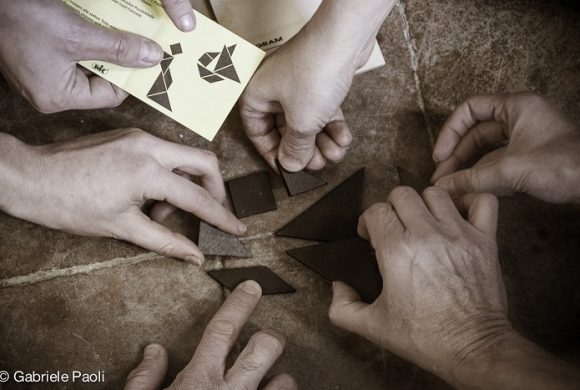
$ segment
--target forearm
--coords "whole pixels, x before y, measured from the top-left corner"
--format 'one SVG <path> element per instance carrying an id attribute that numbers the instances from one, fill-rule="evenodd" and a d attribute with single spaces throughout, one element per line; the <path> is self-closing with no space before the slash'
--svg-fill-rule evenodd
<path id="1" fill-rule="evenodd" d="M 475 388 L 528 389 L 577 389 L 580 382 L 580 370 L 553 356 L 534 344 L 514 332 L 500 338 L 496 343 L 487 347 L 485 351 L 478 351 L 464 361 L 457 364 L 456 369 L 445 379 L 456 387 L 469 389 Z"/>
<path id="2" fill-rule="evenodd" d="M 394 0 L 369 0 L 362 2 L 351 0 L 324 0 L 314 16 L 301 33 L 321 36 L 328 45 L 332 46 L 339 51 L 356 59 L 366 52 L 370 50 L 379 30 L 395 4 Z"/>
<path id="3" fill-rule="evenodd" d="M 13 215 L 18 214 L 17 208 L 18 200 L 22 198 L 22 194 L 26 187 L 23 171 L 23 167 L 28 156 L 28 146 L 14 137 L 4 133 L 0 133 L 0 210 Z"/>

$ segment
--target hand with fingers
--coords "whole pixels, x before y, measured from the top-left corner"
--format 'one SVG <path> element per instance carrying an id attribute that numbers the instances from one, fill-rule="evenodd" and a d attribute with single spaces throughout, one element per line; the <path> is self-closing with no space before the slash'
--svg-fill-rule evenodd
<path id="1" fill-rule="evenodd" d="M 276 172 L 276 157 L 286 170 L 294 172 L 304 169 L 321 170 L 328 161 L 339 162 L 344 158 L 353 139 L 351 131 L 345 120 L 341 106 L 351 86 L 355 73 L 370 57 L 378 30 L 396 2 L 381 0 L 370 0 L 361 8 L 357 2 L 324 1 L 308 24 L 293 38 L 267 57 L 250 82 L 240 101 L 240 110 L 245 132 L 260 154 Z"/>
<path id="2" fill-rule="evenodd" d="M 141 209 L 150 200 L 164 202 L 195 215 L 229 234 L 241 235 L 247 227 L 222 205 L 225 200 L 226 194 L 217 159 L 212 153 L 164 141 L 137 129 L 123 129 L 100 133 L 59 143 L 42 146 L 25 145 L 14 137 L 0 133 L 0 209 L 13 216 L 52 228 L 83 235 L 112 237 L 128 241 L 153 251 L 199 264 L 203 263 L 204 255 L 195 244 L 182 235 L 175 233 L 148 217 Z M 200 179 L 200 186 L 184 177 L 183 173 Z"/>
<path id="3" fill-rule="evenodd" d="M 238 286 L 227 299 L 209 323 L 192 359 L 169 388 L 175 390 L 204 390 L 208 389 L 223 390 L 254 390 L 258 388 L 272 366 L 282 353 L 285 343 L 283 337 L 274 331 L 261 331 L 254 334 L 232 367 L 227 369 L 226 360 L 238 338 L 241 330 L 260 300 L 261 294 L 260 286 L 256 282 L 248 281 Z M 125 390 L 157 390 L 164 380 L 168 365 L 167 353 L 163 347 L 155 343 L 145 348 L 143 361 L 128 376 Z M 271 379 L 262 389 L 267 390 L 296 390 L 297 386 L 293 378 L 286 374 L 281 374 Z"/>
<path id="4" fill-rule="evenodd" d="M 551 203 L 580 203 L 580 126 L 568 118 L 545 99 L 535 94 L 522 93 L 518 94 L 481 96 L 472 97 L 457 107 L 443 126 L 436 143 L 433 156 L 439 165 L 432 178 L 433 182 L 449 191 L 454 196 L 472 192 L 490 192 L 500 196 L 521 192 Z"/>
<path id="5" fill-rule="evenodd" d="M 51 113 L 75 109 L 94 109 L 118 106 L 129 94 L 103 79 L 81 68 L 77 63 L 83 60 L 100 60 L 127 67 L 138 68 L 151 67 L 159 64 L 163 56 L 163 52 L 160 46 L 152 40 L 126 32 L 103 28 L 86 20 L 61 1 L 32 0 L 22 1 L 2 0 L 0 10 L 0 70 L 12 88 L 32 104 L 34 108 L 44 113 Z M 191 7 L 188 0 L 164 0 L 168 14 L 185 30 L 193 30 L 195 23 Z"/>
<path id="6" fill-rule="evenodd" d="M 489 194 L 472 194 L 457 200 L 468 217 L 463 218 L 451 198 L 443 189 L 435 187 L 427 188 L 422 197 L 409 187 L 399 187 L 391 193 L 386 203 L 377 204 L 365 212 L 359 222 L 359 234 L 370 241 L 376 253 L 384 287 L 378 299 L 372 304 L 363 304 L 355 290 L 340 282 L 334 282 L 330 318 L 333 323 L 345 329 L 358 334 L 431 372 L 459 388 L 551 388 L 558 384 L 569 384 L 578 379 L 578 372 L 549 355 L 517 334 L 512 328 L 507 318 L 507 298 L 500 271 L 497 246 L 495 241 L 498 206 L 497 198 Z"/>

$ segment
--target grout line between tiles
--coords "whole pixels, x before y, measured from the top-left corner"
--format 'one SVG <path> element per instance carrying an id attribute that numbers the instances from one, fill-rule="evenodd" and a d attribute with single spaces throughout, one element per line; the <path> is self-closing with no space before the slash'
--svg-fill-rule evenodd
<path id="1" fill-rule="evenodd" d="M 403 33 L 410 56 L 411 64 L 411 68 L 414 79 L 416 91 L 416 100 L 423 114 L 425 121 L 431 147 L 433 148 L 434 144 L 434 135 L 426 109 L 424 97 L 422 90 L 422 84 L 419 75 L 419 57 L 416 42 L 412 34 L 406 12 L 406 0 L 400 0 L 397 5 L 398 11 L 403 23 Z"/>
<path id="2" fill-rule="evenodd" d="M 66 277 L 81 274 L 88 274 L 99 270 L 130 266 L 141 263 L 161 259 L 165 259 L 165 257 L 156 253 L 146 253 L 134 257 L 113 259 L 108 261 L 94 263 L 86 265 L 79 265 L 65 268 L 44 270 L 39 271 L 24 275 L 17 276 L 0 280 L 0 289 L 5 288 L 34 284 L 45 281 L 61 277 Z"/>

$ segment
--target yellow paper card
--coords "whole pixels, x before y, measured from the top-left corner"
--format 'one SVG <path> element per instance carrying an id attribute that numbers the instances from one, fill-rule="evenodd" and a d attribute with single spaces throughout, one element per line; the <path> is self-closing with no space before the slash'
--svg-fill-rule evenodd
<path id="1" fill-rule="evenodd" d="M 209 140 L 213 139 L 265 55 L 263 51 L 196 11 L 196 28 L 193 32 L 183 33 L 175 27 L 157 0 L 62 0 L 84 17 L 102 26 L 132 32 L 149 38 L 160 44 L 166 56 L 159 66 L 147 69 L 129 69 L 100 61 L 84 61 L 80 64 Z"/>

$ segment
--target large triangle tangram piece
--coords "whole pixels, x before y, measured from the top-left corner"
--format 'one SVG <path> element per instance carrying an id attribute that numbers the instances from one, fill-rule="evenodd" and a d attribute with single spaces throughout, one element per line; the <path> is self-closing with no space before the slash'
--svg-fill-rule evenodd
<path id="1" fill-rule="evenodd" d="M 414 174 L 399 166 L 397 166 L 397 170 L 399 178 L 400 185 L 407 186 L 412 188 L 420 194 L 427 188 L 432 185 L 429 180 L 418 176 Z"/>
<path id="2" fill-rule="evenodd" d="M 354 288 L 359 294 L 364 302 L 373 303 L 382 291 L 382 280 L 373 249 L 368 242 L 359 238 L 355 239 L 288 250 L 287 254 L 330 281 L 342 281 Z"/>
<path id="3" fill-rule="evenodd" d="M 240 83 L 240 80 L 234 65 L 231 65 L 227 67 L 216 71 L 216 73 L 224 77 L 237 82 Z"/>
<path id="4" fill-rule="evenodd" d="M 330 242 L 344 240 L 357 236 L 358 219 L 362 212 L 362 200 L 364 185 L 364 168 L 358 171 L 289 223 L 278 231 L 276 235 L 285 237 Z"/>
<path id="5" fill-rule="evenodd" d="M 213 271 L 209 271 L 208 275 L 222 285 L 230 290 L 234 290 L 236 286 L 245 281 L 250 280 L 256 281 L 261 286 L 263 295 L 294 293 L 296 290 L 285 281 L 268 268 L 264 266 L 256 266 L 256 267 L 225 269 Z"/>
<path id="6" fill-rule="evenodd" d="M 251 255 L 242 243 L 237 238 L 218 229 L 202 221 L 200 223 L 198 239 L 198 246 L 205 255 L 247 258 L 251 257 Z"/>
<path id="7" fill-rule="evenodd" d="M 319 178 L 305 171 L 296 172 L 292 172 L 285 170 L 276 158 L 276 164 L 280 173 L 288 193 L 292 197 L 307 192 L 326 185 L 327 183 Z"/>
<path id="8" fill-rule="evenodd" d="M 158 77 L 155 81 L 148 93 L 148 96 L 166 92 L 167 90 L 164 79 L 164 75 L 160 73 Z"/>
<path id="9" fill-rule="evenodd" d="M 224 46 L 217 63 L 215 69 L 217 71 L 226 67 L 233 65 L 232 59 L 230 54 L 226 46 Z"/>

